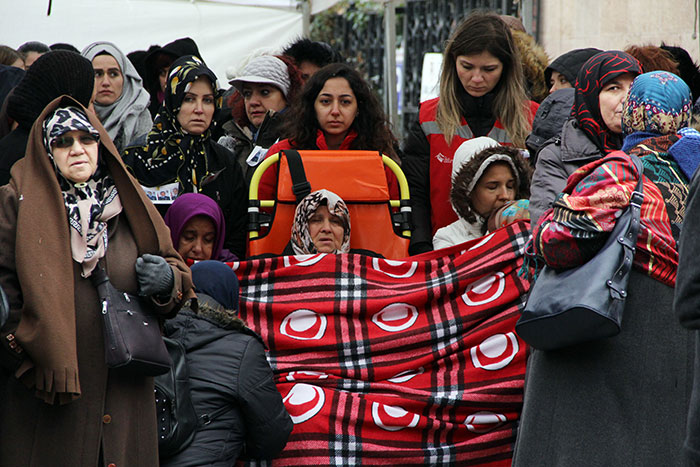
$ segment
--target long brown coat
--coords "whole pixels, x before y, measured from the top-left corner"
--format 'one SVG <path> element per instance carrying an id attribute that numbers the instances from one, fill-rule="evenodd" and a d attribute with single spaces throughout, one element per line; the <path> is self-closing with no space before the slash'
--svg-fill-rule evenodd
<path id="1" fill-rule="evenodd" d="M 15 377 L 12 354 L 17 348 L 8 344 L 7 334 L 17 327 L 23 301 L 22 288 L 18 281 L 16 247 L 22 241 L 22 233 L 17 231 L 18 212 L 23 206 L 18 188 L 26 182 L 21 160 L 13 169 L 11 184 L 0 187 L 0 284 L 8 294 L 11 304 L 11 319 L 1 332 L 0 361 L 4 366 L 0 371 L 0 465 L 35 466 L 98 466 L 102 452 L 105 467 L 158 466 L 156 419 L 152 378 L 128 375 L 106 368 L 99 297 L 89 279 L 82 278 L 80 264 L 73 262 L 73 277 L 52 276 L 52 285 L 63 290 L 74 290 L 76 346 L 80 385 L 80 397 L 66 404 L 49 404 L 35 394 L 35 390 Z M 129 220 L 143 217 L 130 217 L 124 211 L 108 223 L 109 240 L 106 256 L 107 272 L 116 288 L 134 293 L 137 289 L 134 265 L 140 250 Z M 168 315 L 178 310 L 182 298 L 189 297 L 190 278 L 186 267 L 168 241 L 152 253 L 162 255 L 173 267 L 175 278 L 172 301 L 156 309 L 159 314 Z M 168 237 L 167 227 L 161 222 L 153 222 L 159 239 Z M 146 208 L 151 219 L 160 220 L 151 205 Z M 28 352 L 22 352 L 21 357 L 32 359 Z"/>

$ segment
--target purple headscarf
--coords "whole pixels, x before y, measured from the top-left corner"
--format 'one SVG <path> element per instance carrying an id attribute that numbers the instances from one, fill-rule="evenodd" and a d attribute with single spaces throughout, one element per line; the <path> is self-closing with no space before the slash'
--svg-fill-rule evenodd
<path id="1" fill-rule="evenodd" d="M 228 250 L 223 248 L 225 236 L 225 221 L 223 213 L 220 208 L 214 200 L 205 195 L 197 193 L 186 193 L 179 196 L 168 209 L 164 218 L 165 224 L 169 227 L 172 241 L 177 251 L 181 233 L 187 223 L 194 217 L 200 215 L 208 217 L 213 221 L 216 232 L 216 239 L 212 253 L 212 259 L 225 262 L 238 261 L 238 258 Z"/>

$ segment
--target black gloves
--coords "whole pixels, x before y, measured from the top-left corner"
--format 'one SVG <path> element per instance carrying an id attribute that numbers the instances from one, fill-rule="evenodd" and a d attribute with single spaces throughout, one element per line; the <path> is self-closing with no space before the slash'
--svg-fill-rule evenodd
<path id="1" fill-rule="evenodd" d="M 174 281 L 174 275 L 171 266 L 160 256 L 148 254 L 144 254 L 136 260 L 135 267 L 139 290 L 139 294 L 143 296 L 166 296 L 171 292 Z"/>

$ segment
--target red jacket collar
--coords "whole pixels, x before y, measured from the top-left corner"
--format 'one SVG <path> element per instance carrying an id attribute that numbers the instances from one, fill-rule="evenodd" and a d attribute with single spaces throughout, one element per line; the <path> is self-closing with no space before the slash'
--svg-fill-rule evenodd
<path id="1" fill-rule="evenodd" d="M 339 150 L 346 150 L 350 149 L 350 146 L 354 140 L 357 136 L 357 132 L 351 128 L 347 134 L 340 146 Z M 319 129 L 317 132 L 317 137 L 316 144 L 319 150 L 329 150 L 323 131 Z"/>

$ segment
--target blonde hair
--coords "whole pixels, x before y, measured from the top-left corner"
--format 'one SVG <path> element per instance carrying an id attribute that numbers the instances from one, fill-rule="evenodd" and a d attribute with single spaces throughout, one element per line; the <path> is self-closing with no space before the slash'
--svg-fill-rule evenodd
<path id="1" fill-rule="evenodd" d="M 504 66 L 493 105 L 493 113 L 500 121 L 515 146 L 524 147 L 525 140 L 531 131 L 531 124 L 528 118 L 527 96 L 524 86 L 524 81 L 520 57 L 508 27 L 496 14 L 477 12 L 472 14 L 458 26 L 447 42 L 443 57 L 440 84 L 440 98 L 437 110 L 436 123 L 444 135 L 447 142 L 450 143 L 461 124 L 461 111 L 457 91 L 461 83 L 458 78 L 456 68 L 456 58 L 461 55 L 472 55 L 487 52 L 499 59 Z"/>

